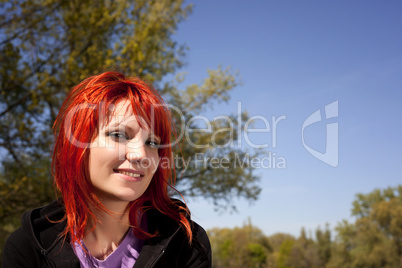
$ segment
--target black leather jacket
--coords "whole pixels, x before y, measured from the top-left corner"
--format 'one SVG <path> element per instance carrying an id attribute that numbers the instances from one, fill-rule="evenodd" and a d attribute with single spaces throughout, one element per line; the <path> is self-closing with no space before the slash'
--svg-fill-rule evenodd
<path id="1" fill-rule="evenodd" d="M 57 201 L 55 201 L 50 204 L 27 212 L 22 216 L 22 227 L 18 229 L 8 238 L 3 252 L 2 263 L 2 268 L 31 267 L 80 267 L 80 263 L 78 259 L 75 255 L 68 239 L 64 239 L 59 235 L 65 228 L 67 222 L 61 220 L 65 214 L 64 206 Z M 211 249 L 209 240 L 204 229 L 194 222 L 191 221 L 193 233 L 193 240 L 190 246 L 185 231 L 175 222 L 155 209 L 147 211 L 148 230 L 152 233 L 156 229 L 160 235 L 156 237 L 146 240 L 134 267 L 211 267 Z"/>

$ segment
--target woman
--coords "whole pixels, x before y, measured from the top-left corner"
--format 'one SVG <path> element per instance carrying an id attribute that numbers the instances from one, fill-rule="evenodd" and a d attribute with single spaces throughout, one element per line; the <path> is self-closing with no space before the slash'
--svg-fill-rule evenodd
<path id="1" fill-rule="evenodd" d="M 88 78 L 73 88 L 64 102 L 54 124 L 55 144 L 52 161 L 52 171 L 57 189 L 61 193 L 61 198 L 48 205 L 25 213 L 22 219 L 22 227 L 13 233 L 6 242 L 2 263 L 3 267 L 211 267 L 211 250 L 208 238 L 204 230 L 190 219 L 190 212 L 183 203 L 169 198 L 168 189 L 174 181 L 174 170 L 171 143 L 171 118 L 165 103 L 155 90 L 139 79 L 129 78 L 118 72 L 106 72 L 99 75 Z"/>

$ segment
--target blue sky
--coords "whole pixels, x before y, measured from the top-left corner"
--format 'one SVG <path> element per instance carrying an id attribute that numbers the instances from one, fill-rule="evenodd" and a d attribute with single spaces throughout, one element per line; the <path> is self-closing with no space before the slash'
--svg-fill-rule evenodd
<path id="1" fill-rule="evenodd" d="M 242 85 L 234 89 L 229 103 L 217 105 L 215 110 L 207 112 L 209 117 L 236 113 L 238 104 L 252 116 L 262 116 L 272 123 L 272 116 L 287 118 L 278 123 L 275 148 L 272 147 L 272 133 L 255 133 L 250 136 L 256 144 L 269 143 L 268 149 L 286 161 L 286 168 L 261 168 L 255 171 L 261 176 L 260 184 L 262 191 L 259 199 L 251 205 L 243 199 L 235 200 L 239 213 L 215 214 L 212 204 L 200 198 L 188 201 L 196 221 L 206 228 L 240 226 L 249 218 L 269 236 L 279 231 L 298 235 L 302 226 L 312 231 L 328 222 L 332 228 L 343 219 L 350 219 L 351 205 L 356 193 L 367 193 L 375 189 L 402 184 L 402 142 L 400 133 L 402 129 L 402 87 L 402 1 L 339 0 L 335 1 L 216 1 L 196 1 L 192 15 L 184 22 L 180 24 L 175 39 L 180 43 L 185 43 L 190 49 L 186 59 L 188 63 L 183 69 L 187 74 L 184 84 L 199 83 L 207 75 L 206 70 L 229 66 L 240 74 Z M 316 151 L 325 152 L 327 123 L 338 125 L 338 165 L 333 167 L 312 156 L 305 148 L 302 141 L 302 126 L 306 119 L 317 110 L 321 111 L 323 120 L 304 128 L 305 143 Z M 324 107 L 338 100 L 338 117 L 325 119 Z"/>

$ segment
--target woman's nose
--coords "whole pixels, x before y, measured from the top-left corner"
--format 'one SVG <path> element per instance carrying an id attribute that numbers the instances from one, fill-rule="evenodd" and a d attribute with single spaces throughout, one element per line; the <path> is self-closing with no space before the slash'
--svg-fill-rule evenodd
<path id="1" fill-rule="evenodd" d="M 142 163 L 147 160 L 146 150 L 146 146 L 145 145 L 140 143 L 141 142 L 132 142 L 134 143 L 129 143 L 127 144 L 126 153 L 126 159 L 131 162 L 137 162 Z"/>

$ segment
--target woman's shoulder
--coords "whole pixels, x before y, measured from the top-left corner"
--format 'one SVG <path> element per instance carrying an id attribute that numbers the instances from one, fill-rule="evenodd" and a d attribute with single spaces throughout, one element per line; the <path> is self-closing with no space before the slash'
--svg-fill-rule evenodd
<path id="1" fill-rule="evenodd" d="M 142 257 L 147 256 L 147 259 L 161 254 L 155 251 L 155 244 L 163 253 L 155 266 L 156 267 L 165 267 L 168 263 L 171 267 L 211 267 L 211 248 L 209 239 L 207 234 L 203 227 L 191 219 L 190 213 L 188 213 L 187 206 L 181 201 L 173 198 L 172 200 L 179 210 L 185 213 L 190 225 L 192 234 L 191 243 L 184 228 L 177 222 L 157 210 L 150 210 L 147 216 L 148 226 L 151 232 L 157 230 L 158 235 L 157 236 L 146 241 L 146 246 L 143 250 Z M 139 263 L 142 263 L 142 258 Z"/>
<path id="2" fill-rule="evenodd" d="M 179 253 L 180 251 L 182 256 L 181 258 L 183 262 L 183 267 L 211 267 L 211 248 L 210 241 L 208 237 L 207 233 L 204 228 L 191 218 L 191 214 L 187 210 L 187 218 L 191 226 L 192 236 L 191 242 L 189 242 L 187 235 L 183 228 L 179 228 L 180 230 L 177 235 L 177 239 L 173 239 L 170 249 L 174 250 L 178 250 L 180 247 Z M 173 200 L 178 206 L 183 207 L 187 209 L 186 204 L 179 200 Z M 168 251 L 166 255 L 169 255 Z"/>
<path id="3" fill-rule="evenodd" d="M 191 244 L 192 251 L 189 259 L 186 265 L 190 266 L 195 266 L 190 264 L 195 263 L 204 264 L 202 265 L 197 265 L 197 267 L 210 267 L 211 265 L 212 257 L 210 241 L 206 232 L 205 229 L 198 224 L 192 220 L 192 228 L 193 238 Z"/>
<path id="4" fill-rule="evenodd" d="M 38 232 L 42 232 L 47 229 L 53 226 L 62 222 L 65 214 L 64 204 L 56 200 L 49 204 L 26 211 L 21 218 L 21 227 L 14 232 L 11 237 L 15 238 L 27 238 L 32 239 L 39 236 Z"/>
<path id="5" fill-rule="evenodd" d="M 207 234 L 203 227 L 194 221 L 190 220 L 191 227 L 192 233 L 192 238 L 190 242 L 185 231 L 180 226 L 176 233 L 172 235 L 171 239 L 165 251 L 164 258 L 158 263 L 176 263 L 178 267 L 211 267 L 211 247 L 209 239 Z"/>
<path id="6" fill-rule="evenodd" d="M 2 267 L 34 267 L 32 260 L 38 259 L 37 252 L 28 233 L 21 227 L 20 227 L 10 235 L 6 241 L 5 246 L 3 251 L 2 262 Z"/>
<path id="7" fill-rule="evenodd" d="M 59 232 L 53 229 L 59 224 L 57 221 L 62 218 L 64 207 L 57 201 L 50 203 L 50 204 L 27 211 L 22 215 L 21 226 L 9 236 L 5 244 L 2 260 L 3 267 L 11 267 L 8 264 L 20 267 L 31 267 L 36 265 L 34 260 L 39 260 L 41 255 L 47 250 L 45 249 L 56 240 Z M 56 220 L 56 222 L 52 222 L 52 220 Z"/>
<path id="8" fill-rule="evenodd" d="M 203 245 L 207 245 L 208 243 L 209 248 L 210 248 L 208 235 L 204 228 L 202 227 L 197 223 L 193 221 L 192 220 L 192 225 L 193 239 L 203 244 Z"/>
<path id="9" fill-rule="evenodd" d="M 48 204 L 31 210 L 24 213 L 21 220 L 22 232 L 26 233 L 32 240 L 36 240 L 42 247 L 46 249 L 52 243 L 56 240 L 60 232 L 64 231 L 65 225 L 65 209 L 63 204 L 60 201 L 56 200 Z"/>

